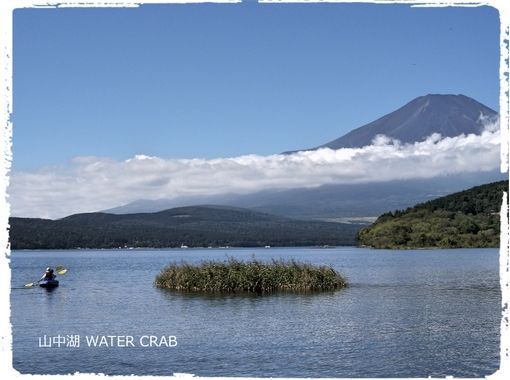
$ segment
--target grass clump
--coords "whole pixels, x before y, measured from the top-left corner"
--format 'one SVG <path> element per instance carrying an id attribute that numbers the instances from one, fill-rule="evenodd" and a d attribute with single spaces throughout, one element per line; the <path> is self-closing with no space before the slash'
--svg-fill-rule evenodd
<path id="1" fill-rule="evenodd" d="M 283 291 L 299 292 L 304 291 L 330 291 L 347 286 L 346 280 L 335 270 L 329 266 L 318 266 L 293 260 L 288 261 L 274 259 L 270 262 L 265 263 L 255 259 L 245 262 L 232 258 L 222 262 L 206 261 L 194 265 L 186 262 L 169 264 L 156 278 L 155 283 L 156 287 L 172 290 L 190 292 L 255 293 L 259 294 Z"/>

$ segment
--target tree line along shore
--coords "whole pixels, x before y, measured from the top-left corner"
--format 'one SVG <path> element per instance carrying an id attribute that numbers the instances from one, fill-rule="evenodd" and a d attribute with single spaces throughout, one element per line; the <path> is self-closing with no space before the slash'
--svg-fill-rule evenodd
<path id="1" fill-rule="evenodd" d="M 10 241 L 12 249 L 69 249 L 88 248 L 92 249 L 137 248 L 222 247 L 343 246 L 361 246 L 397 249 L 428 248 L 499 247 L 500 223 L 500 211 L 503 193 L 508 193 L 508 181 L 501 181 L 480 186 L 423 203 L 404 210 L 388 212 L 382 215 L 371 225 L 340 223 L 312 220 L 301 220 L 267 214 L 247 209 L 217 206 L 200 206 L 176 208 L 154 213 L 124 214 L 92 213 L 78 214 L 57 220 L 10 217 Z"/>

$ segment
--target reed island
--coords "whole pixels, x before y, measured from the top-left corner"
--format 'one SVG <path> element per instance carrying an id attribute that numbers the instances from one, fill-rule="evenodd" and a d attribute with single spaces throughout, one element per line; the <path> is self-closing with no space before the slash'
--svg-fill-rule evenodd
<path id="1" fill-rule="evenodd" d="M 347 280 L 330 266 L 319 266 L 292 260 L 273 259 L 269 262 L 262 262 L 254 258 L 248 261 L 241 261 L 233 258 L 223 261 L 204 261 L 198 264 L 191 264 L 187 262 L 173 263 L 164 268 L 156 278 L 154 283 L 156 287 L 170 290 L 188 292 L 221 293 L 248 293 L 265 294 L 277 292 L 315 292 L 336 290 L 347 286 Z"/>

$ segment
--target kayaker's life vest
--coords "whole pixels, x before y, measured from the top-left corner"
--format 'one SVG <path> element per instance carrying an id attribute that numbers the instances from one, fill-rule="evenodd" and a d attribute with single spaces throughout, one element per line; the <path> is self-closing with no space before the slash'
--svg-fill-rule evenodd
<path id="1" fill-rule="evenodd" d="M 44 278 L 46 279 L 50 279 L 50 280 L 55 278 L 56 277 L 53 273 L 53 271 L 49 271 L 45 272 Z"/>

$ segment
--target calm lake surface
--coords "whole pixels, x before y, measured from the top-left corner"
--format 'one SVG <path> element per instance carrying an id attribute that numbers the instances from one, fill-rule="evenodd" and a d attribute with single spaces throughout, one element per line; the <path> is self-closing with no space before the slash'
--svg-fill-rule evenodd
<path id="1" fill-rule="evenodd" d="M 12 251 L 11 319 L 13 328 L 13 367 L 22 373 L 64 374 L 78 371 L 110 374 L 167 375 L 184 372 L 204 376 L 305 377 L 423 377 L 432 376 L 481 377 L 494 373 L 499 367 L 501 296 L 499 281 L 499 253 L 497 249 L 474 249 L 406 251 L 376 250 L 343 247 L 331 249 L 296 248 L 276 249 L 224 249 L 29 251 Z M 330 264 L 348 278 L 350 286 L 337 292 L 321 294 L 281 294 L 265 296 L 206 296 L 177 294 L 153 287 L 154 278 L 164 266 L 173 261 L 199 262 L 204 259 L 226 259 L 226 254 L 239 258 L 251 259 L 292 258 L 318 264 Z M 46 267 L 61 264 L 69 268 L 69 273 L 58 277 L 61 286 L 50 292 L 42 288 L 20 289 L 24 284 L 38 279 Z M 135 347 L 88 347 L 85 338 L 98 335 L 133 336 Z M 140 347 L 139 340 L 142 335 L 176 336 L 177 347 Z M 60 346 L 38 347 L 45 334 L 48 339 L 62 335 L 80 336 L 80 347 L 67 347 L 70 339 Z"/>

